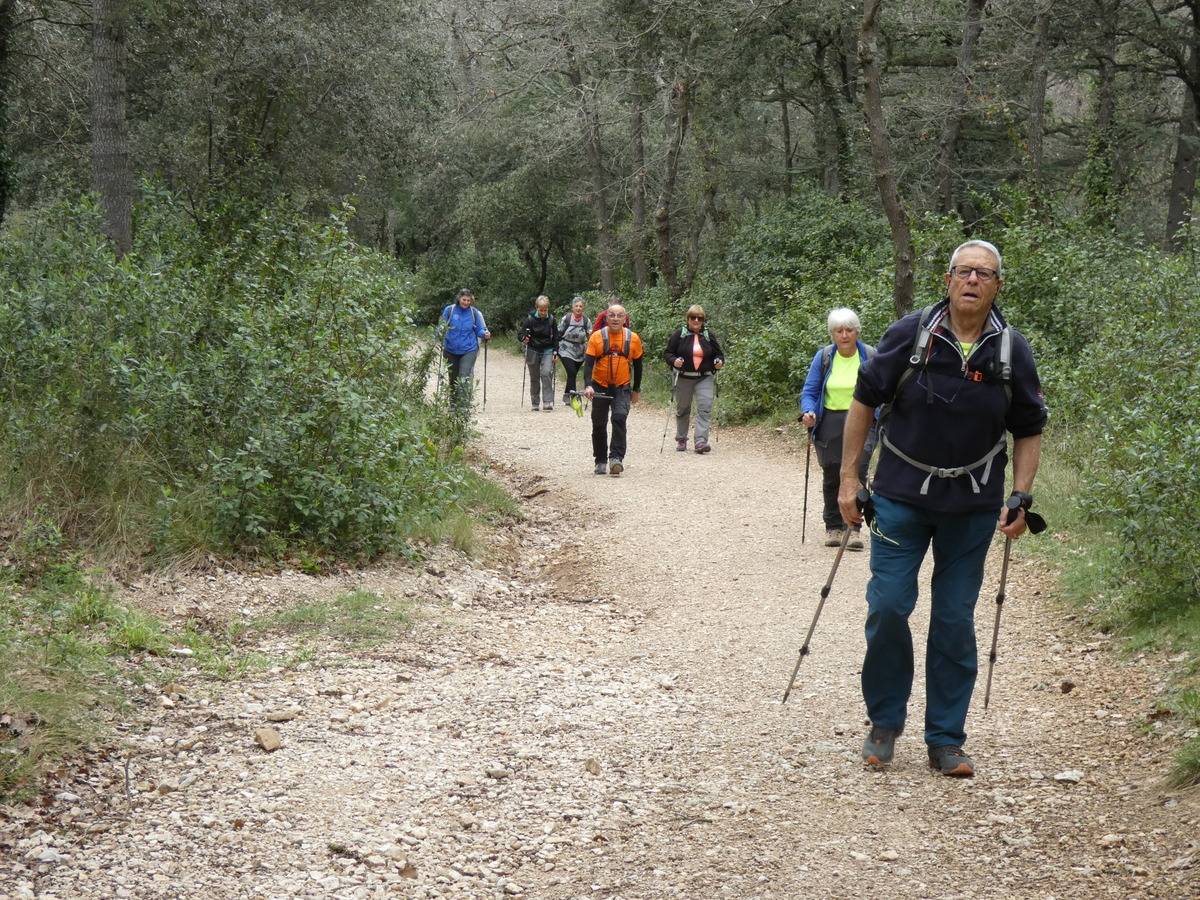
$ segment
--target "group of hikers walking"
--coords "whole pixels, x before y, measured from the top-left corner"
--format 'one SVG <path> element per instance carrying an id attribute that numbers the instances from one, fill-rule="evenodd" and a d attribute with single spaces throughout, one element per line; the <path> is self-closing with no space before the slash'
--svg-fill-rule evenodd
<path id="1" fill-rule="evenodd" d="M 879 769 L 892 764 L 897 740 L 905 729 L 914 673 L 913 639 L 909 623 L 918 595 L 918 572 L 933 548 L 930 621 L 926 644 L 924 738 L 930 767 L 946 776 L 972 777 L 976 765 L 964 751 L 966 718 L 978 672 L 974 614 L 983 581 L 985 557 L 996 529 L 1006 538 L 990 663 L 994 662 L 1011 543 L 1027 530 L 1040 531 L 1046 523 L 1030 507 L 1047 412 L 1032 351 L 1027 340 L 1007 323 L 994 303 L 1004 283 L 1001 252 L 988 241 L 970 240 L 953 250 L 944 277 L 944 299 L 889 325 L 876 348 L 860 340 L 861 322 L 854 311 L 840 306 L 827 314 L 830 342 L 814 353 L 799 401 L 800 417 L 821 471 L 826 545 L 839 547 L 784 699 L 791 690 L 844 550 L 863 550 L 862 525 L 868 525 L 871 546 L 861 690 L 871 725 L 861 748 L 864 766 Z M 644 348 L 620 303 L 613 303 L 589 326 L 582 297 L 555 323 L 546 297 L 541 297 L 519 333 L 525 348 L 533 409 L 553 410 L 555 360 L 562 360 L 567 376 L 564 403 L 581 395 L 592 403 L 594 473 L 621 475 L 626 451 L 626 419 L 641 390 Z M 679 330 L 673 331 L 662 355 L 672 374 L 677 451 L 687 451 L 692 405 L 696 408 L 693 450 L 707 454 L 716 375 L 725 365 L 724 353 L 700 306 L 692 306 Z M 479 340 L 491 338 L 482 319 L 468 318 L 460 293 L 459 308 L 443 311 L 448 325 L 476 338 L 445 341 L 445 354 L 461 377 L 469 378 Z M 1009 434 L 1012 438 L 1012 490 L 1004 500 Z M 879 458 L 867 491 L 868 460 L 878 444 Z M 576 390 L 581 367 L 583 391 Z"/>

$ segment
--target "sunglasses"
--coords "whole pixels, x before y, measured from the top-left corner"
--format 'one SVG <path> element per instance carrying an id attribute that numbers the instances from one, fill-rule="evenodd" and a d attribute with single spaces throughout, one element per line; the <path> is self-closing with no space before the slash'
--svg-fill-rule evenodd
<path id="1" fill-rule="evenodd" d="M 687 316 L 688 320 L 705 321 L 705 316 L 690 314 Z"/>

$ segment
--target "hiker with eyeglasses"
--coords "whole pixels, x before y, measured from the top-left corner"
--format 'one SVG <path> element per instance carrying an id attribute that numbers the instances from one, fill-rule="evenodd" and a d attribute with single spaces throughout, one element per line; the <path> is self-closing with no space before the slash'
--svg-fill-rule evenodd
<path id="1" fill-rule="evenodd" d="M 860 681 L 871 727 L 861 751 L 865 767 L 885 767 L 892 762 L 896 739 L 903 733 L 914 671 L 913 648 L 909 620 L 918 596 L 918 570 L 932 545 L 934 559 L 929 632 L 926 644 L 924 737 L 930 766 L 946 776 L 971 777 L 976 765 L 964 751 L 965 722 L 977 674 L 974 612 L 983 579 L 985 558 L 995 529 L 1014 539 L 1024 532 L 1047 414 L 1034 357 L 1026 338 L 1008 325 L 994 302 L 1004 283 L 1000 250 L 986 241 L 970 240 L 954 250 L 944 280 L 947 293 L 943 301 L 891 324 L 872 358 L 860 371 L 844 430 L 839 503 L 845 523 L 855 527 L 865 519 L 855 501 L 860 485 L 860 459 L 877 407 L 883 407 L 879 422 L 880 455 L 873 481 L 870 576 L 867 589 L 866 652 Z M 1008 436 L 1012 435 L 1013 495 L 1021 501 L 1010 523 L 1006 517 L 1004 487 Z"/>
<path id="2" fill-rule="evenodd" d="M 824 504 L 823 517 L 826 530 L 825 546 L 840 547 L 845 526 L 838 502 L 842 453 L 842 433 L 860 369 L 874 354 L 875 348 L 860 340 L 861 324 L 858 315 L 851 309 L 843 307 L 831 310 L 827 317 L 827 328 L 832 341 L 814 354 L 799 401 L 802 423 L 807 430 L 823 474 L 822 483 Z M 862 456 L 859 472 L 860 481 L 866 482 L 868 464 L 875 442 L 875 433 L 872 429 Z M 855 527 L 847 542 L 847 549 L 858 552 L 864 549 L 860 527 Z"/>
<path id="3" fill-rule="evenodd" d="M 592 441 L 596 475 L 619 476 L 624 470 L 624 459 L 627 448 L 627 420 L 631 406 L 639 401 L 644 352 L 640 337 L 627 326 L 627 315 L 623 306 L 614 301 L 606 312 L 606 327 L 590 336 L 585 355 L 584 371 L 585 397 L 592 402 Z M 608 437 L 608 423 L 611 414 L 612 428 L 611 443 Z"/>
<path id="4" fill-rule="evenodd" d="M 706 326 L 706 314 L 701 306 L 693 305 L 687 310 L 685 324 L 672 333 L 663 356 L 673 372 L 676 427 L 676 451 L 686 452 L 692 405 L 694 400 L 696 409 L 694 448 L 697 455 L 710 452 L 709 436 L 715 392 L 715 374 L 724 367 L 724 354 L 716 336 Z"/>

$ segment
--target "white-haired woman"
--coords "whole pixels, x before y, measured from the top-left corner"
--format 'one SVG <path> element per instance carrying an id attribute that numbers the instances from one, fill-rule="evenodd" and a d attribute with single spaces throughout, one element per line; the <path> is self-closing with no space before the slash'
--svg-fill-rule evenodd
<path id="1" fill-rule="evenodd" d="M 860 340 L 861 323 L 855 311 L 844 307 L 831 310 L 827 317 L 828 330 L 833 342 L 816 351 L 799 402 L 802 423 L 808 428 L 823 474 L 823 518 L 826 528 L 826 546 L 840 545 L 845 525 L 838 504 L 843 427 L 851 402 L 860 367 L 874 355 L 875 349 Z M 862 458 L 860 478 L 865 484 L 867 466 L 875 440 L 873 428 Z M 856 527 L 847 545 L 851 550 L 862 550 L 864 545 Z"/>

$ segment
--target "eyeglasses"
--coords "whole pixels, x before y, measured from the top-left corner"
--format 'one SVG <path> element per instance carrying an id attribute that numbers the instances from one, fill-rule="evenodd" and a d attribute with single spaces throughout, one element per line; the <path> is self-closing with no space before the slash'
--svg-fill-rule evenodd
<path id="1" fill-rule="evenodd" d="M 996 270 L 988 268 L 964 265 L 960 265 L 952 268 L 950 273 L 954 276 L 962 280 L 967 280 L 971 275 L 973 271 L 981 283 L 989 283 L 995 280 L 999 274 Z"/>
<path id="2" fill-rule="evenodd" d="M 705 316 L 692 314 L 687 315 L 688 320 L 705 321 Z"/>

